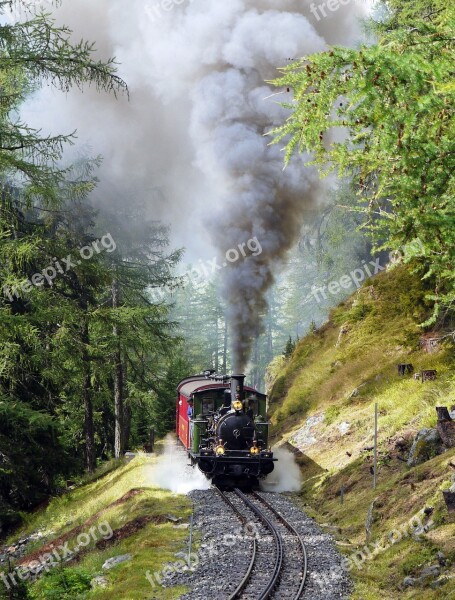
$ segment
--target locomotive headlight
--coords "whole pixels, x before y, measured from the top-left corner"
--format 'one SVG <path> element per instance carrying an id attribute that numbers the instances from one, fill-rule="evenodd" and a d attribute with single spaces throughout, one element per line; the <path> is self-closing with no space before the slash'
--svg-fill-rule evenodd
<path id="1" fill-rule="evenodd" d="M 250 451 L 251 455 L 256 455 L 260 454 L 260 449 L 256 446 L 254 446 L 250 448 Z"/>
<path id="2" fill-rule="evenodd" d="M 243 409 L 243 405 L 241 401 L 239 400 L 237 400 L 233 402 L 233 407 L 236 412 L 238 412 L 242 410 Z"/>
<path id="3" fill-rule="evenodd" d="M 215 452 L 217 456 L 223 456 L 225 454 L 225 450 L 224 446 L 220 445 L 219 445 L 215 448 Z"/>

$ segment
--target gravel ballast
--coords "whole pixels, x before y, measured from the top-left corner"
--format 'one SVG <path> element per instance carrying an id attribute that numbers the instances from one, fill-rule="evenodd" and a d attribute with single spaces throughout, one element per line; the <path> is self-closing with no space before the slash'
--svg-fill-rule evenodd
<path id="1" fill-rule="evenodd" d="M 181 597 L 181 600 L 226 600 L 242 579 L 246 571 L 251 558 L 252 542 L 252 531 L 241 524 L 237 517 L 222 499 L 216 490 L 190 492 L 190 497 L 194 504 L 194 530 L 196 541 L 192 556 L 191 571 L 188 567 L 188 554 L 175 556 L 180 567 L 171 566 L 162 582 L 167 587 L 178 585 L 186 586 L 190 591 Z M 302 598 L 306 600 L 333 600 L 347 599 L 351 591 L 351 585 L 348 573 L 341 568 L 343 558 L 338 552 L 332 537 L 323 531 L 315 522 L 294 505 L 290 498 L 281 494 L 261 492 L 261 496 L 275 508 L 296 530 L 302 537 L 305 543 L 308 556 L 308 575 Z M 159 599 L 159 591 L 152 598 Z M 282 592 L 279 599 L 284 599 Z"/>

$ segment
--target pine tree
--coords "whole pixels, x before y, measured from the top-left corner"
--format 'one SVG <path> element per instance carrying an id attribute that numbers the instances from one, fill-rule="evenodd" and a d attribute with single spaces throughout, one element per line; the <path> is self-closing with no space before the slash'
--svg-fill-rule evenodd
<path id="1" fill-rule="evenodd" d="M 54 489 L 56 477 L 75 467 L 75 461 L 67 450 L 60 417 L 66 410 L 58 385 L 63 361 L 68 360 L 72 365 L 72 379 L 82 384 L 85 406 L 87 461 L 92 469 L 94 462 L 94 439 L 92 405 L 92 375 L 87 318 L 88 303 L 77 288 L 79 284 L 94 288 L 93 280 L 78 281 L 78 275 L 84 275 L 84 267 L 62 278 L 58 294 L 50 278 L 43 277 L 43 269 L 55 269 L 55 256 L 63 256 L 64 244 L 60 233 L 65 226 L 62 220 L 69 203 L 79 201 L 93 189 L 95 182 L 92 173 L 97 161 L 88 161 L 80 174 L 77 166 L 61 167 L 64 146 L 74 140 L 72 135 L 45 137 L 17 119 L 17 110 L 30 93 L 42 85 L 51 85 L 64 91 L 88 84 L 109 92 L 126 91 L 126 85 L 116 74 L 114 60 L 104 62 L 93 59 L 94 46 L 86 42 L 72 45 L 70 29 L 56 27 L 48 15 L 31 13 L 26 21 L 2 25 L 0 33 L 0 272 L 2 293 L 0 301 L 0 409 L 3 413 L 0 425 L 0 489 L 2 510 L 0 527 L 14 519 L 15 511 L 35 505 Z M 86 370 L 76 368 L 76 360 L 67 346 L 64 353 L 59 353 L 66 326 L 72 334 L 71 347 L 76 357 L 85 357 Z M 17 3 L 2 1 L 0 5 L 0 15 L 12 9 Z M 68 285 L 71 274 L 73 286 Z M 80 397 L 72 403 L 79 405 Z"/>
<path id="2" fill-rule="evenodd" d="M 324 174 L 335 169 L 340 176 L 353 178 L 359 193 L 359 207 L 368 217 L 366 227 L 374 238 L 376 247 L 402 252 L 433 285 L 434 321 L 443 306 L 450 307 L 455 300 L 455 244 L 454 167 L 453 138 L 455 134 L 453 68 L 455 57 L 454 29 L 455 8 L 443 0 L 413 3 L 393 1 L 385 3 L 386 17 L 374 26 L 380 41 L 356 49 L 337 47 L 306 57 L 283 70 L 283 76 L 274 82 L 278 87 L 291 87 L 294 92 L 295 103 L 287 105 L 292 113 L 284 125 L 275 130 L 275 143 L 286 139 L 286 162 L 298 151 L 309 151 Z M 330 141 L 333 131 L 341 127 L 348 133 L 344 141 Z"/>
<path id="3" fill-rule="evenodd" d="M 286 345 L 284 353 L 285 358 L 288 359 L 291 357 L 295 349 L 295 344 L 290 336 L 289 339 Z"/>

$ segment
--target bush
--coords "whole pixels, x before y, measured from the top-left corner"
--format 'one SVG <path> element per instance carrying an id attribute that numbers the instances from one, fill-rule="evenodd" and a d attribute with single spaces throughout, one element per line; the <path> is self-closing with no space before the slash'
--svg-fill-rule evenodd
<path id="1" fill-rule="evenodd" d="M 341 410 L 340 407 L 339 407 L 335 405 L 331 405 L 325 412 L 324 419 L 326 424 L 329 425 L 333 423 L 339 415 Z"/>
<path id="2" fill-rule="evenodd" d="M 92 574 L 80 568 L 78 569 L 61 569 L 51 572 L 38 582 L 33 590 L 32 596 L 33 600 L 82 600 L 86 598 L 86 594 L 91 590 L 91 586 Z"/>
<path id="3" fill-rule="evenodd" d="M 7 591 L 6 587 L 4 583 L 0 583 L 0 600 L 31 600 L 31 597 L 29 593 L 28 587 L 26 583 L 21 581 L 16 577 L 17 585 L 13 586 Z"/>

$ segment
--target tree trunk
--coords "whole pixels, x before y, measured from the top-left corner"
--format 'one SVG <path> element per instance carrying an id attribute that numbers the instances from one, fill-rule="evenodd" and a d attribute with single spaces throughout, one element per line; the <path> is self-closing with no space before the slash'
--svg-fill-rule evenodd
<path id="1" fill-rule="evenodd" d="M 96 464 L 95 453 L 94 431 L 93 410 L 93 403 L 91 389 L 91 365 L 89 352 L 88 350 L 90 341 L 89 336 L 88 322 L 85 321 L 82 334 L 84 371 L 85 370 L 83 390 L 84 416 L 85 440 L 85 447 L 86 467 L 89 473 L 92 473 L 95 469 Z"/>
<path id="2" fill-rule="evenodd" d="M 214 362 L 213 369 L 214 367 L 216 373 L 218 373 L 219 365 L 219 323 L 218 316 L 216 313 L 215 318 L 215 351 Z"/>
<path id="3" fill-rule="evenodd" d="M 126 449 L 129 447 L 129 442 L 131 431 L 132 412 L 130 404 L 127 400 L 124 404 L 124 435 L 123 440 L 124 438 L 123 448 Z"/>
<path id="4" fill-rule="evenodd" d="M 273 317 L 271 313 L 270 315 L 267 322 L 267 353 L 266 362 L 267 364 L 271 362 L 273 358 L 273 325 L 272 321 Z"/>
<path id="5" fill-rule="evenodd" d="M 112 423 L 110 417 L 111 413 L 110 406 L 106 400 L 102 407 L 102 430 L 101 434 L 103 446 L 103 448 L 101 456 L 103 460 L 107 460 L 111 457 L 110 448 L 111 450 L 112 428 Z"/>
<path id="6" fill-rule="evenodd" d="M 225 317 L 224 322 L 224 334 L 223 355 L 223 367 L 222 371 L 225 375 L 227 372 L 227 358 L 228 336 L 228 331 L 227 320 Z"/>
<path id="7" fill-rule="evenodd" d="M 259 377 L 259 363 L 260 359 L 259 348 L 259 336 L 256 336 L 254 341 L 253 362 L 254 366 L 253 371 L 253 387 L 258 389 Z"/>
<path id="8" fill-rule="evenodd" d="M 113 329 L 113 333 L 115 349 L 114 356 L 114 407 L 115 423 L 114 446 L 114 452 L 115 458 L 123 457 L 125 436 L 124 433 L 124 402 L 123 389 L 124 385 L 123 378 L 123 367 L 121 354 L 120 337 L 118 325 L 114 324 Z M 118 281 L 114 280 L 112 286 L 112 305 L 114 309 L 119 308 L 119 288 Z"/>

